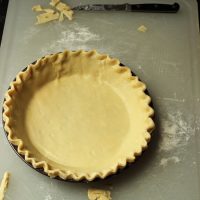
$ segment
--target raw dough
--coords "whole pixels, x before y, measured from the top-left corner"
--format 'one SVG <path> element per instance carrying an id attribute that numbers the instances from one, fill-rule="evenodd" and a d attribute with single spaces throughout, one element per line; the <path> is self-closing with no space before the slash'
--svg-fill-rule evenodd
<path id="1" fill-rule="evenodd" d="M 41 5 L 36 5 L 32 7 L 32 10 L 36 12 L 40 12 L 44 10 L 42 9 Z"/>
<path id="2" fill-rule="evenodd" d="M 56 9 L 61 12 L 65 10 L 71 10 L 71 9 L 67 4 L 60 2 L 56 5 Z"/>
<path id="3" fill-rule="evenodd" d="M 89 189 L 88 192 L 88 196 L 89 200 L 109 200 L 113 199 L 111 197 L 111 192 L 107 190 L 93 189 Z"/>
<path id="4" fill-rule="evenodd" d="M 4 199 L 4 195 L 6 190 L 8 186 L 9 179 L 10 175 L 8 172 L 5 172 L 0 186 L 0 200 L 3 200 Z"/>
<path id="5" fill-rule="evenodd" d="M 32 10 L 36 12 L 42 12 L 43 11 L 49 13 L 53 13 L 56 12 L 52 9 L 47 8 L 49 9 L 44 9 L 40 6 L 42 5 L 36 5 L 32 7 Z"/>
<path id="6" fill-rule="evenodd" d="M 59 0 L 51 0 L 50 5 L 54 7 L 61 1 Z"/>
<path id="7" fill-rule="evenodd" d="M 59 12 L 59 13 L 54 11 L 53 9 L 49 9 L 49 8 L 44 9 L 40 6 L 42 5 L 36 5 L 32 7 L 32 10 L 38 12 L 46 12 L 37 16 L 37 23 L 35 24 L 40 24 L 47 23 L 47 22 L 59 19 L 59 21 L 63 21 L 65 16 L 69 19 L 67 20 L 72 20 L 73 13 L 74 13 L 68 5 L 64 3 L 60 2 L 60 0 L 52 0 L 50 3 L 50 5 L 56 8 Z"/>
<path id="8" fill-rule="evenodd" d="M 74 13 L 72 9 L 71 11 L 71 9 L 67 4 L 60 2 L 56 5 L 56 9 L 65 15 L 68 19 L 68 20 L 72 20 L 73 13 Z"/>
<path id="9" fill-rule="evenodd" d="M 49 9 L 44 9 L 42 10 L 48 13 L 54 13 L 56 12 L 52 9 L 51 9 L 47 8 Z"/>
<path id="10" fill-rule="evenodd" d="M 147 31 L 147 27 L 146 27 L 143 25 L 140 26 L 140 28 L 139 26 L 137 30 L 140 32 L 144 32 L 143 33 Z"/>
<path id="11" fill-rule="evenodd" d="M 37 20 L 36 24 L 41 24 L 51 21 L 55 20 L 59 18 L 59 13 L 55 12 L 57 13 L 46 12 L 48 13 L 44 13 L 37 16 Z"/>
<path id="12" fill-rule="evenodd" d="M 71 10 L 64 10 L 62 11 L 64 15 L 69 19 L 67 20 L 72 20 L 72 17 L 74 12 Z"/>
<path id="13" fill-rule="evenodd" d="M 26 71 L 20 73 L 12 84 L 11 88 L 8 92 L 4 104 L 4 109 L 3 118 L 5 122 L 5 129 L 8 133 L 8 139 L 16 145 L 21 145 L 18 148 L 19 153 L 23 155 L 29 151 L 32 153 L 24 158 L 31 163 L 35 167 L 43 167 L 45 172 L 50 176 L 59 176 L 64 179 L 69 179 L 80 180 L 84 178 L 90 181 L 97 177 L 104 178 L 109 175 L 115 173 L 118 168 L 122 168 L 126 166 L 127 162 L 133 162 L 136 156 L 141 154 L 142 150 L 147 147 L 147 142 L 150 138 L 150 133 L 154 126 L 152 119 L 153 109 L 149 106 L 150 98 L 143 92 L 146 87 L 137 77 L 131 75 L 130 69 L 126 67 L 121 67 L 118 60 L 99 54 L 95 51 L 77 51 L 73 52 L 69 51 L 48 56 L 38 61 L 35 65 L 30 65 Z M 22 143 L 24 143 L 24 148 L 20 148 Z M 9 127 L 12 123 L 12 129 Z"/>
<path id="14" fill-rule="evenodd" d="M 62 21 L 64 20 L 64 16 L 62 11 L 60 14 L 59 21 L 63 22 Z"/>

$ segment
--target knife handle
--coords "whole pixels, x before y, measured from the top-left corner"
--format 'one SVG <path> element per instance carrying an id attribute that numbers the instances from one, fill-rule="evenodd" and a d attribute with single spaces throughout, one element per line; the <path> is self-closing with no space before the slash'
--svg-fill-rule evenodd
<path id="1" fill-rule="evenodd" d="M 180 7 L 178 3 L 170 4 L 161 4 L 154 3 L 150 4 L 134 4 L 136 5 L 132 4 L 133 5 L 129 4 L 125 4 L 127 5 L 126 8 L 127 11 L 140 12 L 145 12 L 162 13 L 174 13 L 178 12 L 178 11 Z"/>

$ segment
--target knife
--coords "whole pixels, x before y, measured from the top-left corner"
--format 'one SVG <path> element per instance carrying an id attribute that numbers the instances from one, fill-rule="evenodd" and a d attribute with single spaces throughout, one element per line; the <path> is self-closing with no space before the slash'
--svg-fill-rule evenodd
<path id="1" fill-rule="evenodd" d="M 124 4 L 96 4 L 80 5 L 73 8 L 71 9 L 78 11 L 119 11 L 138 12 L 145 12 L 162 13 L 177 13 L 180 7 L 178 3 L 170 4 L 162 4 L 154 3 L 136 4 L 132 4 L 126 3 Z"/>

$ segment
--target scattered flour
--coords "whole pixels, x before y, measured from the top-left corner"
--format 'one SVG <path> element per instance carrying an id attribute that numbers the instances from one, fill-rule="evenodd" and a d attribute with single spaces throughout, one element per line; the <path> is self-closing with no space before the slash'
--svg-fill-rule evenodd
<path id="1" fill-rule="evenodd" d="M 185 102 L 185 99 L 172 98 L 162 97 L 157 97 L 157 99 L 163 101 L 163 100 L 166 101 L 178 102 L 183 103 Z"/>
<path id="2" fill-rule="evenodd" d="M 45 187 L 42 185 L 39 186 L 40 190 L 44 190 Z"/>
<path id="3" fill-rule="evenodd" d="M 176 156 L 171 156 L 173 157 L 163 158 L 160 160 L 160 166 L 166 167 L 169 163 L 179 163 L 180 162 L 180 158 Z"/>
<path id="4" fill-rule="evenodd" d="M 63 51 L 63 49 L 68 49 L 72 50 L 77 49 L 88 49 L 95 48 L 89 44 L 91 44 L 90 42 L 98 41 L 102 38 L 98 35 L 90 31 L 89 27 L 85 27 L 85 26 L 74 23 L 67 29 L 64 27 L 62 26 L 58 29 L 62 31 L 58 33 L 57 38 L 51 41 L 44 47 L 41 50 L 44 55 L 49 53 Z"/>
<path id="5" fill-rule="evenodd" d="M 179 98 L 177 97 L 177 93 L 176 92 L 172 94 L 174 95 L 170 98 L 171 97 L 157 97 L 158 100 L 162 101 L 166 101 L 177 102 L 184 103 L 185 101 L 185 99 L 183 98 Z"/>
<path id="6" fill-rule="evenodd" d="M 43 27 L 39 27 L 33 26 L 26 30 L 24 32 L 21 42 L 25 43 L 26 44 L 35 43 L 37 44 L 41 39 L 42 37 L 42 41 L 41 46 L 38 52 L 42 55 L 64 51 L 62 50 L 66 49 L 73 50 L 78 49 L 82 49 L 87 50 L 96 48 L 102 43 L 98 43 L 102 38 L 101 36 L 93 31 L 90 30 L 90 28 L 84 25 L 77 23 L 65 24 L 64 22 L 63 24 L 59 23 L 53 23 Z M 48 29 L 49 35 L 49 37 L 46 37 L 45 33 L 46 29 Z"/>
<path id="7" fill-rule="evenodd" d="M 139 65 L 137 66 L 138 70 L 140 70 L 145 77 L 149 78 L 148 72 L 147 74 L 141 65 Z"/>
<path id="8" fill-rule="evenodd" d="M 186 121 L 183 116 L 183 113 L 182 113 L 178 111 L 167 115 L 167 116 L 163 118 L 162 117 L 160 122 L 161 128 L 160 133 L 161 131 L 161 140 L 159 146 L 159 150 L 161 151 L 168 152 L 173 151 L 177 149 L 186 145 L 187 145 L 188 142 L 191 136 L 194 135 L 194 130 L 190 121 L 191 120 Z"/>
<path id="9" fill-rule="evenodd" d="M 49 195 L 49 194 L 45 196 L 45 200 L 52 200 L 53 199 L 51 195 Z"/>
<path id="10" fill-rule="evenodd" d="M 29 40 L 33 38 L 35 36 L 40 32 L 40 29 L 35 26 L 33 26 L 31 27 L 25 31 L 24 35 L 23 40 L 25 43 L 29 43 Z"/>

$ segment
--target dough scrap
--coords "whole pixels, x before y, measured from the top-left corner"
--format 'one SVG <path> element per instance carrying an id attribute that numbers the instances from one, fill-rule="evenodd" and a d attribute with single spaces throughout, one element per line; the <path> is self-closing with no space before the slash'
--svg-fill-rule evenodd
<path id="1" fill-rule="evenodd" d="M 36 5 L 32 7 L 32 10 L 36 12 L 38 12 L 43 11 L 43 7 L 42 9 L 41 5 Z"/>
<path id="2" fill-rule="evenodd" d="M 49 8 L 45 9 L 42 8 L 41 5 L 36 5 L 32 7 L 32 10 L 36 12 L 42 12 L 43 11 L 49 13 L 54 13 L 55 11 L 54 10 Z"/>
<path id="3" fill-rule="evenodd" d="M 37 23 L 35 24 L 41 24 L 58 19 L 59 19 L 60 22 L 64 20 L 64 16 L 68 18 L 68 20 L 72 20 L 73 12 L 74 14 L 73 10 L 71 10 L 70 6 L 69 6 L 66 4 L 59 1 L 61 0 L 51 0 L 50 5 L 54 7 L 55 9 L 59 11 L 60 12 L 55 12 L 55 10 L 54 9 L 46 8 L 44 9 L 40 6 L 42 5 L 36 5 L 32 7 L 32 10 L 36 12 L 46 12 L 37 16 Z"/>
<path id="4" fill-rule="evenodd" d="M 68 20 L 72 20 L 73 12 L 74 14 L 73 10 L 71 10 L 70 6 L 67 5 L 67 4 L 60 2 L 56 5 L 56 9 L 65 15 L 68 19 Z"/>
<path id="5" fill-rule="evenodd" d="M 8 172 L 5 172 L 0 186 L 0 200 L 3 200 L 4 199 L 4 195 L 8 186 L 9 179 L 10 175 Z"/>
<path id="6" fill-rule="evenodd" d="M 64 19 L 64 15 L 62 11 L 60 14 L 59 20 L 61 23 Z"/>
<path id="7" fill-rule="evenodd" d="M 140 26 L 140 28 L 139 26 L 137 30 L 140 32 L 144 32 L 143 33 L 147 31 L 147 27 L 146 27 L 143 25 Z"/>
<path id="8" fill-rule="evenodd" d="M 111 197 L 111 192 L 107 190 L 93 189 L 88 189 L 88 196 L 89 200 L 109 200 L 113 199 Z"/>
<path id="9" fill-rule="evenodd" d="M 71 22 L 72 18 L 74 12 L 71 10 L 65 10 L 62 12 L 68 19 L 69 20 L 70 20 Z"/>
<path id="10" fill-rule="evenodd" d="M 65 10 L 71 10 L 71 9 L 67 4 L 60 2 L 56 5 L 56 9 L 61 12 Z"/>
<path id="11" fill-rule="evenodd" d="M 48 9 L 50 8 L 46 9 L 43 9 L 43 11 L 45 11 L 47 13 L 54 13 L 56 12 L 52 9 Z"/>
<path id="12" fill-rule="evenodd" d="M 48 13 L 44 13 L 37 16 L 37 23 L 35 24 L 41 24 L 51 21 L 55 20 L 59 18 L 59 13 L 58 12 L 54 13 L 46 12 Z"/>
<path id="13" fill-rule="evenodd" d="M 61 1 L 59 0 L 51 0 L 50 5 L 54 7 Z"/>

